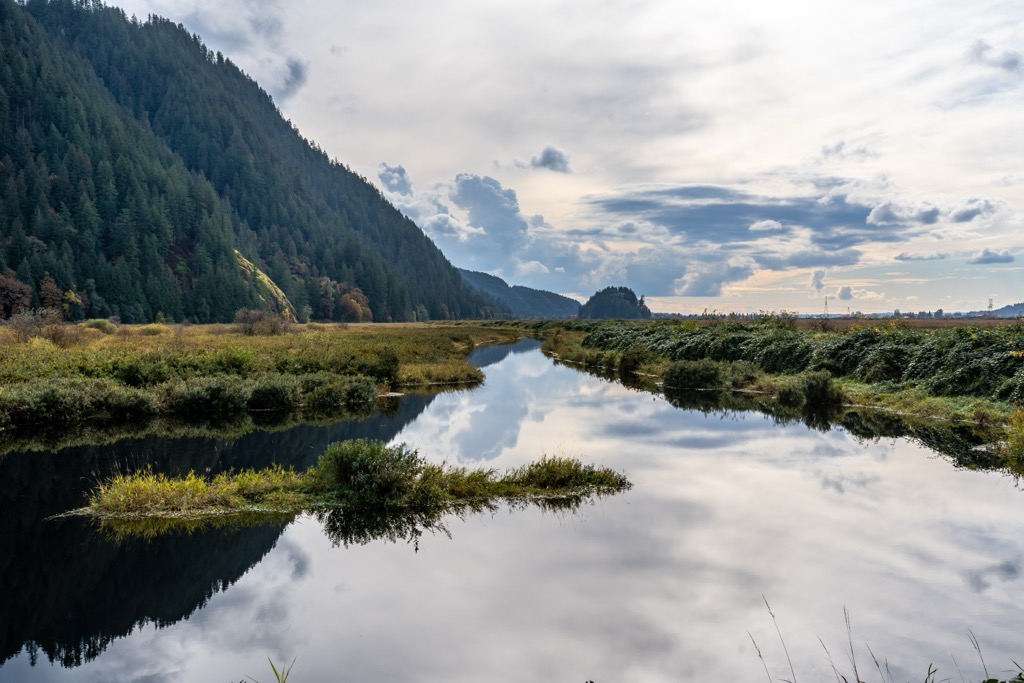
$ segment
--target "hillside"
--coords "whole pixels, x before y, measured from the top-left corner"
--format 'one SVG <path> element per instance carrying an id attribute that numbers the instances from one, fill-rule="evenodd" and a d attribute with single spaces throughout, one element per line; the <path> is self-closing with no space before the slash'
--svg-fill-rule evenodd
<path id="1" fill-rule="evenodd" d="M 228 320 L 237 308 L 259 304 L 255 273 L 241 270 L 235 249 L 283 291 L 301 318 L 397 320 L 485 317 L 497 311 L 468 287 L 435 245 L 382 197 L 378 190 L 307 140 L 282 116 L 269 95 L 229 60 L 213 52 L 181 26 L 155 16 L 143 23 L 94 2 L 32 0 L 24 5 L 0 0 L 0 237 L 0 297 L 4 315 L 28 305 L 63 305 L 71 317 L 119 315 L 124 321 L 150 321 L 159 313 L 170 320 Z"/>
<path id="2" fill-rule="evenodd" d="M 645 319 L 653 317 L 642 296 L 638 300 L 634 292 L 626 287 L 607 287 L 594 294 L 584 305 L 580 307 L 579 315 L 581 319 Z"/>
<path id="3" fill-rule="evenodd" d="M 551 292 L 518 285 L 510 286 L 501 278 L 484 273 L 459 269 L 459 273 L 470 286 L 503 304 L 510 310 L 513 317 L 523 319 L 531 318 L 558 319 L 575 317 L 579 310 L 579 304 L 576 300 Z"/>

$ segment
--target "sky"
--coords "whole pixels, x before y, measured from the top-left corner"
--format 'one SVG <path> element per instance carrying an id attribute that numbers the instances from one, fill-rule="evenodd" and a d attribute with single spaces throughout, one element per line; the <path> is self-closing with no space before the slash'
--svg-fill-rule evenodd
<path id="1" fill-rule="evenodd" d="M 653 310 L 679 313 L 785 311 L 808 313 L 980 310 L 1024 301 L 1024 2 L 840 1 L 542 0 L 327 2 L 323 0 L 115 0 L 129 15 L 157 14 L 181 23 L 259 82 L 302 134 L 368 180 L 429 235 L 455 265 L 583 299 L 604 286 L 627 285 L 646 297 Z"/>

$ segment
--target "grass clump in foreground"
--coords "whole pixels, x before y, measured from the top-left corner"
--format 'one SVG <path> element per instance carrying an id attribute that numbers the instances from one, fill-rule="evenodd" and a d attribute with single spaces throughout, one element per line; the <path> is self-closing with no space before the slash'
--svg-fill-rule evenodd
<path id="1" fill-rule="evenodd" d="M 844 616 L 847 639 L 846 657 L 852 670 L 849 677 L 840 671 L 824 641 L 819 636 L 818 640 L 824 650 L 825 658 L 837 682 L 850 683 L 864 683 L 867 678 L 876 676 L 884 683 L 896 683 L 887 658 L 880 661 L 869 645 L 865 645 L 871 664 L 867 669 L 875 668 L 872 676 L 866 675 L 858 666 L 849 611 L 844 606 Z M 784 638 L 775 615 L 766 598 L 762 597 L 787 661 L 789 678 L 773 677 L 761 649 L 752 633 L 748 631 L 748 635 L 770 683 L 775 683 L 776 680 L 791 683 L 797 683 L 797 675 Z M 979 683 L 1024 683 L 1024 669 L 1017 661 L 1010 659 L 1015 668 L 1002 672 L 1008 676 L 994 676 L 990 674 L 979 640 L 972 631 L 968 629 L 969 640 L 980 661 L 984 677 Z M 939 678 L 939 668 L 933 663 L 929 663 L 924 679 L 924 683 L 945 683 L 954 679 L 948 676 Z M 951 657 L 959 679 L 965 683 L 969 680 L 964 676 L 955 657 Z"/>
<path id="2" fill-rule="evenodd" d="M 380 441 L 361 439 L 330 444 L 313 468 L 301 473 L 278 466 L 266 470 L 224 473 L 208 479 L 192 472 L 180 479 L 150 472 L 117 476 L 100 485 L 91 498 L 88 507 L 76 512 L 100 518 L 111 525 L 116 533 L 149 534 L 196 526 L 196 522 L 231 515 L 314 511 L 336 543 L 364 543 L 377 538 L 416 540 L 424 529 L 443 529 L 439 521 L 446 515 L 493 508 L 499 500 L 519 505 L 533 503 L 552 509 L 574 508 L 592 496 L 621 492 L 632 486 L 625 476 L 608 468 L 585 464 L 575 458 L 543 456 L 539 461 L 501 473 L 493 469 L 471 469 L 431 463 L 404 445 L 389 446 Z"/>

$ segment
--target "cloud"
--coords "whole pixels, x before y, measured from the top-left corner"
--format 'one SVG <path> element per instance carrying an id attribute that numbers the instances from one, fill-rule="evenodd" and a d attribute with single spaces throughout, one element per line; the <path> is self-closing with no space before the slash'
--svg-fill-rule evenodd
<path id="1" fill-rule="evenodd" d="M 520 241 L 528 229 L 528 221 L 520 212 L 516 191 L 510 188 L 504 188 L 498 180 L 488 176 L 481 176 L 470 173 L 459 173 L 455 179 L 454 186 L 449 193 L 449 198 L 458 206 L 468 212 L 468 221 L 471 226 L 482 228 L 487 234 L 504 242 L 515 243 Z"/>
<path id="2" fill-rule="evenodd" d="M 926 203 L 917 207 L 900 206 L 891 201 L 886 201 L 873 208 L 867 218 L 867 222 L 877 225 L 884 225 L 914 223 L 929 225 L 936 223 L 941 215 L 941 210 L 937 207 Z"/>
<path id="3" fill-rule="evenodd" d="M 856 299 L 862 299 L 875 300 L 885 298 L 884 294 L 863 289 L 855 289 L 851 286 L 847 285 L 843 285 L 838 288 L 834 297 L 841 301 L 850 301 Z"/>
<path id="4" fill-rule="evenodd" d="M 277 95 L 275 99 L 283 101 L 296 93 L 307 82 L 308 68 L 308 64 L 296 58 L 292 57 L 287 59 L 285 64 L 287 72 L 283 80 L 277 89 Z"/>
<path id="5" fill-rule="evenodd" d="M 189 29 L 197 33 L 212 49 L 224 51 L 237 64 L 250 75 L 280 104 L 294 96 L 308 82 L 309 62 L 298 54 L 289 33 L 287 9 L 281 0 L 268 0 L 221 3 L 209 3 L 198 0 L 184 0 L 173 5 L 166 3 L 168 8 L 164 13 L 170 16 L 180 16 Z"/>
<path id="6" fill-rule="evenodd" d="M 834 160 L 844 160 L 863 161 L 870 158 L 875 158 L 880 155 L 865 146 L 861 146 L 854 148 L 849 148 L 844 140 L 840 140 L 832 145 L 822 145 L 819 159 L 825 161 Z"/>
<path id="7" fill-rule="evenodd" d="M 986 248 L 969 257 L 967 262 L 971 264 L 993 264 L 1010 263 L 1015 261 L 1015 257 L 1006 250 L 993 250 Z"/>
<path id="8" fill-rule="evenodd" d="M 762 220 L 754 223 L 749 226 L 749 230 L 753 232 L 776 231 L 780 231 L 784 228 L 781 223 L 775 220 Z"/>
<path id="9" fill-rule="evenodd" d="M 994 202 L 987 199 L 979 198 L 970 198 L 951 210 L 950 215 L 951 220 L 957 223 L 969 222 L 980 216 L 986 216 L 992 214 L 998 209 L 998 205 Z"/>
<path id="10" fill-rule="evenodd" d="M 820 292 L 825 287 L 824 280 L 826 275 L 826 271 L 822 269 L 817 269 L 812 272 L 810 283 L 811 287 Z"/>
<path id="11" fill-rule="evenodd" d="M 383 162 L 378 165 L 378 177 L 381 181 L 385 189 L 389 192 L 404 196 L 412 196 L 412 183 L 408 176 L 406 170 L 402 165 L 391 166 Z"/>
<path id="12" fill-rule="evenodd" d="M 972 63 L 984 65 L 1012 73 L 1021 73 L 1024 62 L 1024 58 L 1019 52 L 1004 51 L 997 54 L 993 50 L 992 46 L 984 40 L 978 39 L 970 48 L 968 52 L 968 60 Z"/>
<path id="13" fill-rule="evenodd" d="M 569 153 L 554 146 L 548 145 L 543 149 L 539 155 L 531 158 L 529 166 L 533 168 L 539 168 L 567 174 L 572 172 L 569 163 Z"/>
<path id="14" fill-rule="evenodd" d="M 926 253 L 914 253 L 902 252 L 894 257 L 897 261 L 918 261 L 941 260 L 947 258 L 948 253 L 944 252 Z"/>
<path id="15" fill-rule="evenodd" d="M 721 295 L 723 287 L 729 283 L 743 280 L 751 276 L 754 271 L 751 262 L 738 261 L 714 263 L 710 264 L 698 263 L 692 264 L 685 274 L 676 281 L 676 293 L 683 296 L 704 297 L 713 297 Z"/>
<path id="16" fill-rule="evenodd" d="M 787 253 L 754 253 L 753 258 L 760 266 L 773 270 L 783 270 L 795 267 L 799 268 L 827 266 L 831 267 L 853 265 L 859 263 L 862 253 L 854 249 L 843 249 L 834 251 L 822 249 L 803 249 Z"/>

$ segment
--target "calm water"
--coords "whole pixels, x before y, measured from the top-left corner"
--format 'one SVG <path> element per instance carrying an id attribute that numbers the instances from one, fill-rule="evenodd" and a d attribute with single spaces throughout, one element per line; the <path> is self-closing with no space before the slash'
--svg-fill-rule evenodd
<path id="1" fill-rule="evenodd" d="M 759 414 L 702 414 L 551 363 L 528 341 L 514 349 L 484 349 L 487 383 L 477 390 L 406 399 L 395 414 L 358 422 L 250 436 L 231 442 L 150 439 L 52 454 L 13 454 L 0 461 L 0 581 L 0 681 L 206 681 L 273 680 L 266 659 L 296 661 L 291 681 L 609 681 L 765 680 L 748 631 L 758 643 L 776 681 L 791 674 L 762 595 L 770 601 L 800 681 L 834 680 L 820 638 L 843 673 L 851 678 L 843 613 L 848 607 L 861 677 L 878 680 L 865 645 L 888 662 L 895 681 L 923 679 L 930 661 L 958 681 L 951 653 L 969 681 L 983 676 L 967 630 L 976 634 L 992 674 L 1024 658 L 1021 562 L 1024 557 L 1024 493 L 1006 476 L 963 470 L 908 440 L 860 443 L 840 428 L 818 433 L 800 425 L 779 426 Z M 40 521 L 46 515 L 77 505 L 96 475 L 150 461 L 158 468 L 259 466 L 273 460 L 307 466 L 327 441 L 358 435 L 404 441 L 432 459 L 502 468 L 519 465 L 545 453 L 574 455 L 627 472 L 635 488 L 568 515 L 527 509 L 449 520 L 447 534 L 426 534 L 417 547 L 380 541 L 348 548 L 334 546 L 314 519 L 304 516 L 289 524 L 117 543 L 77 520 Z"/>

